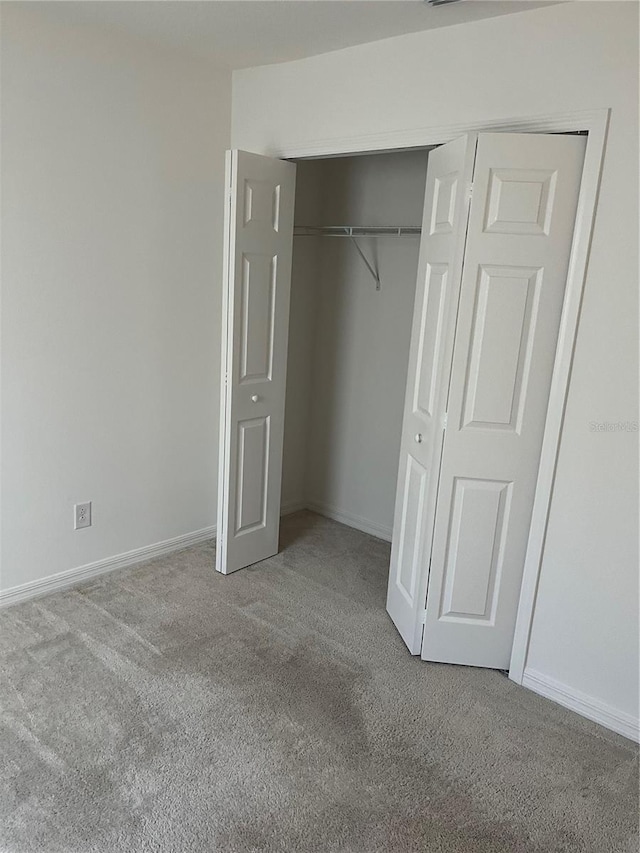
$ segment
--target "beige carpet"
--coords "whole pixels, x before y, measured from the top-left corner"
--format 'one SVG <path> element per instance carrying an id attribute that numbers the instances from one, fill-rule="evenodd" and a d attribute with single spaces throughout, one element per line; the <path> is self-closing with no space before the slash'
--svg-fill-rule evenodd
<path id="1" fill-rule="evenodd" d="M 409 656 L 384 611 L 388 544 L 307 512 L 284 520 L 281 554 L 263 564 L 228 577 L 216 576 L 212 543 L 98 579 L 77 589 L 11 608 L 0 614 L 0 651 L 2 686 L 0 845 L 1 853 L 181 853 L 227 851 L 355 852 L 538 853 L 633 853 L 637 852 L 638 749 L 631 743 L 515 685 L 498 672 L 423 663 Z"/>

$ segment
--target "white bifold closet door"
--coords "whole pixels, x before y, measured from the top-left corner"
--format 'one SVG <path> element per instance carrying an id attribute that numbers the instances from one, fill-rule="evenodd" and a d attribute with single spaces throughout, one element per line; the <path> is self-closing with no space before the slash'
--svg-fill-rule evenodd
<path id="1" fill-rule="evenodd" d="M 482 134 L 459 139 L 431 153 L 429 159 L 419 274 L 404 417 L 387 608 L 411 652 L 429 660 L 507 669 L 510 657 L 573 233 L 585 149 L 585 138 L 556 135 Z"/>
<path id="2" fill-rule="evenodd" d="M 216 570 L 226 574 L 274 555 L 278 550 L 292 249 L 295 178 L 295 164 L 236 150 L 227 152 L 227 194 L 225 228 L 225 265 L 223 291 L 222 373 Z"/>
<path id="3" fill-rule="evenodd" d="M 419 654 L 422 646 L 423 614 L 427 588 L 427 573 L 424 569 L 429 559 L 433 526 L 429 521 L 435 514 L 438 485 L 438 469 L 443 440 L 443 421 L 447 400 L 449 372 L 446 365 L 451 361 L 477 136 L 471 133 L 429 152 L 416 293 L 414 307 L 392 540 L 391 564 L 388 587 L 387 610 L 412 654 Z"/>

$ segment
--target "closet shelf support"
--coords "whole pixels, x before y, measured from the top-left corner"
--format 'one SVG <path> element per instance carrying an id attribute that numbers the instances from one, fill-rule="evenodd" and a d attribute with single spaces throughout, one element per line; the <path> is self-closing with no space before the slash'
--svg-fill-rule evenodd
<path id="1" fill-rule="evenodd" d="M 376 290 L 381 291 L 381 282 L 379 272 L 366 256 L 355 238 L 361 236 L 391 236 L 395 237 L 410 236 L 417 236 L 421 234 L 421 226 L 308 226 L 300 225 L 294 227 L 294 236 L 315 236 L 346 237 L 350 239 L 367 268 L 376 283 Z"/>
<path id="2" fill-rule="evenodd" d="M 381 291 L 381 283 L 379 273 L 378 271 L 369 261 L 362 250 L 357 241 L 352 235 L 349 235 L 351 241 L 376 283 L 376 290 Z"/>

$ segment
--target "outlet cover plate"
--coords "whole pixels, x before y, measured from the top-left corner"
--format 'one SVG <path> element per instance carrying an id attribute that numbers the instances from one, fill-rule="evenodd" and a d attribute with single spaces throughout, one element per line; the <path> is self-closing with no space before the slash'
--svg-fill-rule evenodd
<path id="1" fill-rule="evenodd" d="M 76 530 L 90 527 L 92 523 L 92 506 L 91 502 L 80 503 L 74 505 L 74 529 Z"/>

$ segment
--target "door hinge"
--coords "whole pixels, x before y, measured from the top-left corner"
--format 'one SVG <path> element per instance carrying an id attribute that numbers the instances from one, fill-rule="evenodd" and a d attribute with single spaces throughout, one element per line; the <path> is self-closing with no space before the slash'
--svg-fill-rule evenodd
<path id="1" fill-rule="evenodd" d="M 470 182 L 467 186 L 467 200 L 469 200 L 472 198 L 473 190 L 473 182 Z"/>
<path id="2" fill-rule="evenodd" d="M 444 413 L 442 422 L 442 426 L 443 430 L 447 430 L 448 420 L 448 413 Z"/>
<path id="3" fill-rule="evenodd" d="M 426 623 L 427 613 L 426 609 L 419 611 L 418 618 L 419 624 L 421 624 L 425 625 Z"/>

